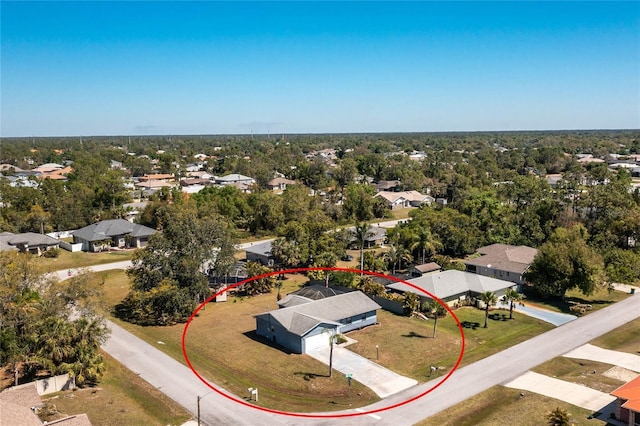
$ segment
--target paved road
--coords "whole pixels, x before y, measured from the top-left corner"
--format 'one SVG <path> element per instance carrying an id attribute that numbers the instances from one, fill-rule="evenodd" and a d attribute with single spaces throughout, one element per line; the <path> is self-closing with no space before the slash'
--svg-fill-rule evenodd
<path id="1" fill-rule="evenodd" d="M 208 394 L 201 407 L 202 417 L 208 424 L 243 425 L 269 424 L 274 425 L 325 425 L 334 424 L 363 425 L 374 424 L 399 426 L 412 424 L 437 413 L 493 386 L 513 379 L 539 364 L 570 351 L 640 316 L 640 292 L 627 299 L 578 319 L 456 371 L 451 378 L 431 393 L 415 401 L 397 408 L 371 415 L 346 418 L 342 420 L 310 419 L 278 416 L 239 405 L 215 393 Z M 110 322 L 113 334 L 105 346 L 105 350 L 150 383 L 178 402 L 195 415 L 196 411 L 195 402 L 198 395 L 206 395 L 209 389 L 183 365 Z M 438 383 L 438 379 L 412 388 L 365 408 L 368 411 L 384 408 L 407 400 L 424 392 Z M 112 269 L 104 265 L 100 268 Z M 344 413 L 354 413 L 352 409 Z"/>

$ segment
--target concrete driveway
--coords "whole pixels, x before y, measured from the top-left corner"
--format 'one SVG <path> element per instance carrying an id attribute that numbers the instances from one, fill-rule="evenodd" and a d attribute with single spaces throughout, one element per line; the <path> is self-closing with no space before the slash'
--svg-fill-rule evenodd
<path id="1" fill-rule="evenodd" d="M 530 371 L 504 384 L 504 386 L 533 392 L 567 402 L 574 405 L 594 411 L 601 411 L 606 407 L 613 402 L 616 398 L 606 393 L 595 390 L 585 386 L 557 379 L 544 375 Z"/>
<path id="2" fill-rule="evenodd" d="M 559 326 L 574 320 L 578 318 L 573 315 L 555 312 L 528 304 L 514 306 L 514 312 L 518 312 L 526 315 L 552 324 L 556 326 Z M 509 304 L 501 301 L 500 300 L 496 306 L 505 309 L 509 310 Z"/>
<path id="3" fill-rule="evenodd" d="M 375 363 L 370 360 L 342 347 L 334 346 L 333 353 L 333 368 L 338 371 L 344 374 L 352 374 L 353 379 L 368 387 L 376 393 L 379 397 L 384 398 L 402 391 L 417 385 L 417 381 L 400 375 Z M 306 354 L 328 365 L 329 363 L 330 347 L 314 349 Z"/>
<path id="4" fill-rule="evenodd" d="M 640 356 L 628 353 L 605 349 L 589 344 L 585 344 L 563 355 L 563 356 L 571 358 L 583 359 L 601 362 L 622 367 L 626 369 L 640 373 Z"/>

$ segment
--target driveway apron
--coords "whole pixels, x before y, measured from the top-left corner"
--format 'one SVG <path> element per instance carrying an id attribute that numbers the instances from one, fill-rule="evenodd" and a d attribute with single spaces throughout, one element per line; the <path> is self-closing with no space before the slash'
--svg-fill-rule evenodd
<path id="1" fill-rule="evenodd" d="M 379 397 L 384 398 L 409 388 L 416 385 L 417 381 L 400 375 L 375 363 L 370 360 L 342 347 L 334 346 L 333 351 L 333 368 L 338 371 L 346 375 L 351 374 L 353 379 L 368 387 L 376 393 Z M 330 351 L 330 347 L 323 347 L 311 351 L 306 354 L 328 365 L 329 363 Z"/>

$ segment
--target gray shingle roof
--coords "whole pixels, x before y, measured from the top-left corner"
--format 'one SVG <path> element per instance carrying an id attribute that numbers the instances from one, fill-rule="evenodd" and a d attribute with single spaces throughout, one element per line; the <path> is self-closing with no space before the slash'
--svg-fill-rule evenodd
<path id="1" fill-rule="evenodd" d="M 450 270 L 439 273 L 428 275 L 406 281 L 407 282 L 427 291 L 437 297 L 443 299 L 470 291 L 479 294 L 488 291 L 496 292 L 514 286 L 513 282 L 501 280 L 477 274 L 455 270 Z M 427 297 L 427 295 L 412 287 L 400 282 L 387 285 L 388 288 L 404 292 L 412 292 Z"/>
<path id="2" fill-rule="evenodd" d="M 157 231 L 143 225 L 131 223 L 123 219 L 113 219 L 98 222 L 96 223 L 72 232 L 72 235 L 87 241 L 100 241 L 115 236 L 129 234 L 134 237 L 150 236 L 156 233 Z"/>
<path id="3" fill-rule="evenodd" d="M 17 234 L 5 232 L 0 234 L 0 250 L 9 250 L 16 249 L 17 244 L 24 244 L 29 247 L 38 246 L 51 246 L 58 245 L 60 241 L 47 235 L 30 232 Z"/>
<path id="4" fill-rule="evenodd" d="M 353 291 L 355 292 L 346 293 L 323 299 L 318 300 L 303 304 L 280 309 L 258 315 L 257 317 L 266 316 L 271 316 L 271 320 L 275 320 L 291 333 L 302 336 L 311 330 L 320 323 L 338 324 L 340 320 L 379 309 L 381 307 L 360 291 Z"/>
<path id="5" fill-rule="evenodd" d="M 272 242 L 274 241 L 268 241 L 260 243 L 245 248 L 245 252 L 250 253 L 254 253 L 254 254 L 270 256 L 271 255 L 272 247 Z"/>

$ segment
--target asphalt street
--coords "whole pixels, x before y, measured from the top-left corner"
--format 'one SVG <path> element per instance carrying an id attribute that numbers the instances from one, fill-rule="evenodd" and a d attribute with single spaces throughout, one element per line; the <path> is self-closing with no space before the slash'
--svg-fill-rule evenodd
<path id="1" fill-rule="evenodd" d="M 112 331 L 109 339 L 102 348 L 113 357 L 191 412 L 195 417 L 197 413 L 197 396 L 204 397 L 201 401 L 201 417 L 207 425 L 326 425 L 333 424 L 356 425 L 410 425 L 437 413 L 493 386 L 512 380 L 535 366 L 572 350 L 640 316 L 640 292 L 627 299 L 563 325 L 492 356 L 459 369 L 445 382 L 428 394 L 412 402 L 393 409 L 384 410 L 387 407 L 401 403 L 425 392 L 437 384 L 441 379 L 436 379 L 394 395 L 361 410 L 370 411 L 382 410 L 372 414 L 338 419 L 318 419 L 277 415 L 241 405 L 214 392 L 198 379 L 186 366 L 164 354 L 161 350 L 162 344 L 150 345 L 109 321 L 108 325 Z M 94 271 L 126 268 L 127 261 L 87 268 Z M 63 279 L 68 276 L 68 271 L 60 271 L 56 274 Z M 356 410 L 348 410 L 337 414 L 355 414 Z"/>

